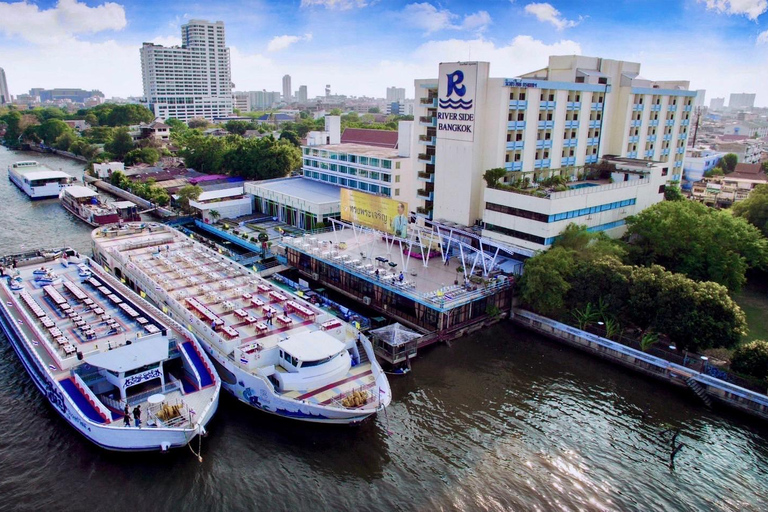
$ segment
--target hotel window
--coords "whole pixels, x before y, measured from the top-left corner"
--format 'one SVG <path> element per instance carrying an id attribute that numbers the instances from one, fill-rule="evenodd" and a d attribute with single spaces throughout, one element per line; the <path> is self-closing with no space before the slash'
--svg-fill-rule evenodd
<path id="1" fill-rule="evenodd" d="M 400 189 L 395 189 L 394 196 L 399 196 L 400 194 Z"/>
<path id="2" fill-rule="evenodd" d="M 381 163 L 382 164 L 381 167 L 385 169 L 391 169 L 391 161 L 389 160 L 382 160 Z"/>
<path id="3" fill-rule="evenodd" d="M 363 156 L 359 157 L 359 163 L 362 165 L 369 165 L 369 161 L 368 157 L 361 157 Z"/>
<path id="4" fill-rule="evenodd" d="M 391 176 L 390 174 L 382 173 L 381 176 L 382 181 L 387 182 L 387 183 L 391 182 Z"/>
<path id="5" fill-rule="evenodd" d="M 357 161 L 357 157 L 354 155 L 347 155 L 348 160 L 347 161 L 351 163 L 356 163 Z"/>
<path id="6" fill-rule="evenodd" d="M 396 164 L 395 169 L 399 170 L 400 168 L 400 162 L 396 162 Z"/>
<path id="7" fill-rule="evenodd" d="M 371 166 L 378 167 L 380 166 L 379 159 L 377 158 L 370 158 L 369 165 Z"/>
<path id="8" fill-rule="evenodd" d="M 524 119 L 524 113 L 518 113 L 517 120 L 519 121 L 523 121 Z"/>
<path id="9" fill-rule="evenodd" d="M 395 183 L 399 183 L 400 181 L 400 175 L 395 175 Z"/>

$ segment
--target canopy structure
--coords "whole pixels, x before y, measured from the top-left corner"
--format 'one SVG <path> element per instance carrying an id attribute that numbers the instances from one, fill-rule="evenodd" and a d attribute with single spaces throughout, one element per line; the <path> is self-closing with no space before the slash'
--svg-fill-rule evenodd
<path id="1" fill-rule="evenodd" d="M 158 363 L 167 359 L 169 354 L 168 339 L 161 336 L 157 336 L 134 342 L 108 351 L 95 354 L 86 358 L 86 362 L 94 366 L 119 373 L 126 372 L 154 363 Z"/>
<path id="2" fill-rule="evenodd" d="M 394 323 L 371 331 L 369 332 L 389 345 L 394 346 L 400 346 L 405 344 L 422 336 L 421 334 L 411 330 L 398 323 Z"/>

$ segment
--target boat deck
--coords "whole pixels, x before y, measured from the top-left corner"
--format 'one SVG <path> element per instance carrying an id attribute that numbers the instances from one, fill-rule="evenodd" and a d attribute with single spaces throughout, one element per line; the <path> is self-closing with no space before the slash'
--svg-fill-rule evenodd
<path id="1" fill-rule="evenodd" d="M 82 353 L 85 359 L 90 355 L 124 345 L 141 337 L 161 332 L 167 328 L 117 288 L 96 275 L 85 277 L 79 276 L 78 259 L 72 257 L 66 267 L 58 260 L 39 266 L 19 267 L 18 272 L 22 289 L 10 291 L 5 287 L 0 287 L 0 297 L 11 310 L 18 310 L 15 321 L 25 336 L 31 341 L 35 352 L 47 367 L 51 375 L 65 387 L 72 376 L 71 371 L 83 362 L 76 355 Z M 209 389 L 183 394 L 179 391 L 166 392 L 166 403 L 184 402 L 191 408 L 202 411 L 214 392 L 213 386 Z M 105 406 L 113 414 L 102 423 L 122 423 L 122 412 L 107 402 Z M 138 399 L 129 400 L 131 407 L 142 404 L 143 419 L 149 406 L 145 399 L 152 393 L 143 393 Z M 70 389 L 68 393 L 76 403 L 80 400 L 79 391 Z M 44 281 L 35 279 L 43 276 L 42 270 L 47 270 L 52 280 Z M 85 414 L 88 407 L 87 400 L 78 404 Z"/>
<path id="2" fill-rule="evenodd" d="M 109 252 L 119 252 L 123 260 L 134 265 L 154 282 L 157 290 L 162 289 L 203 322 L 213 327 L 225 342 L 244 351 L 265 351 L 277 347 L 278 342 L 289 336 L 322 328 L 321 323 L 330 319 L 330 315 L 240 266 L 223 256 L 192 242 L 182 234 L 175 231 L 137 231 L 133 233 L 126 232 L 110 240 L 99 240 L 99 244 Z M 318 389 L 284 392 L 282 396 L 314 403 L 328 404 L 356 390 L 370 390 L 375 384 L 370 362 L 364 361 L 353 368 L 341 379 Z M 267 319 L 267 311 L 272 313 L 272 323 Z M 277 371 L 284 371 L 281 366 L 276 366 Z M 368 391 L 374 398 L 378 394 Z"/>

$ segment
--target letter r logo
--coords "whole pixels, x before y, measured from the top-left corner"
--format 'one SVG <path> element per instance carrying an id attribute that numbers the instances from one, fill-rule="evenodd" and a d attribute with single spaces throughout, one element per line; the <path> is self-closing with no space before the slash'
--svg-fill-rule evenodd
<path id="1" fill-rule="evenodd" d="M 461 97 L 466 93 L 466 86 L 461 85 L 464 79 L 464 75 L 461 70 L 457 70 L 447 75 L 447 97 L 451 96 L 454 91 L 457 95 Z"/>

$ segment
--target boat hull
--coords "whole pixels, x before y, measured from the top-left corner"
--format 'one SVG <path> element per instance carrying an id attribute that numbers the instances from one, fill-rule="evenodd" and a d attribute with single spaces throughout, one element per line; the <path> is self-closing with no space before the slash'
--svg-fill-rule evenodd
<path id="1" fill-rule="evenodd" d="M 59 195 L 63 187 L 57 184 L 50 184 L 38 187 L 34 187 L 24 184 L 18 173 L 8 170 L 9 179 L 14 185 L 28 196 L 32 200 L 41 200 L 57 198 Z"/>

